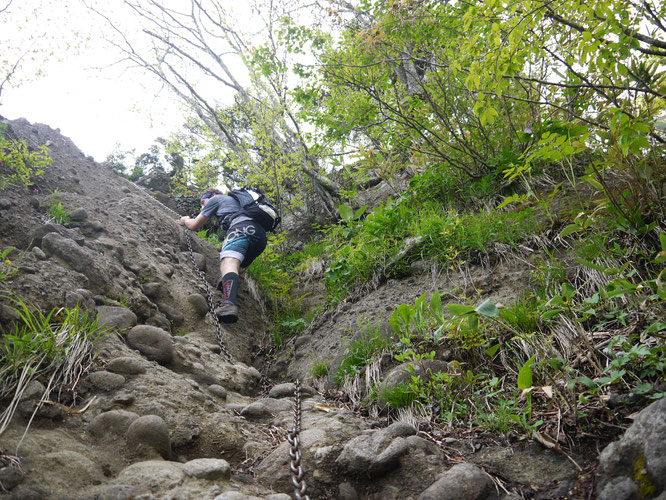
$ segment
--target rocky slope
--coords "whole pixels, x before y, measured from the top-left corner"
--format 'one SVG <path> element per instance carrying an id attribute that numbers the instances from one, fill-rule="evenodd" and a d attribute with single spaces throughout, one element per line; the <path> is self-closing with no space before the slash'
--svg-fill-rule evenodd
<path id="1" fill-rule="evenodd" d="M 316 360 L 341 360 L 347 336 L 358 334 L 358 320 L 383 321 L 395 306 L 432 290 L 473 289 L 496 301 L 513 295 L 525 280 L 521 266 L 504 261 L 443 274 L 415 265 L 412 278 L 388 282 L 316 321 L 307 333 L 288 344 L 266 371 L 277 385 L 262 387 L 263 358 L 256 353 L 268 342 L 262 303 L 244 279 L 240 295 L 241 322 L 221 328 L 222 339 L 235 361 L 230 364 L 221 354 L 213 323 L 206 311 L 206 289 L 191 267 L 185 234 L 173 214 L 109 167 L 86 158 L 69 139 L 47 126 L 4 120 L 15 137 L 25 139 L 33 147 L 47 144 L 54 162 L 30 189 L 10 187 L 0 192 L 0 250 L 12 245 L 15 249 L 8 257 L 19 272 L 0 286 L 45 310 L 79 304 L 113 330 L 102 342 L 94 369 L 79 385 L 77 398 L 66 404 L 42 404 L 25 435 L 25 429 L 43 392 L 43 381 L 33 383 L 24 395 L 12 423 L 0 437 L 0 449 L 21 459 L 21 468 L 0 460 L 0 499 L 197 499 L 290 498 L 293 493 L 287 432 L 293 427 L 293 380 L 304 381 L 300 440 L 309 498 L 392 499 L 588 498 L 594 489 L 599 498 L 654 498 L 664 489 L 666 420 L 663 400 L 644 411 L 624 438 L 603 451 L 596 478 L 597 452 L 566 457 L 540 446 L 503 439 L 490 440 L 473 432 L 449 434 L 442 430 L 418 429 L 418 422 L 407 415 L 400 421 L 364 417 L 310 387 L 310 366 Z M 217 250 L 192 236 L 193 256 L 211 284 L 218 279 Z M 57 197 L 74 218 L 67 228 L 48 220 L 44 207 Z M 2 326 L 7 329 L 17 318 L 5 299 L 0 307 Z M 438 353 L 443 361 L 452 353 Z M 152 195 L 167 202 L 158 191 Z"/>

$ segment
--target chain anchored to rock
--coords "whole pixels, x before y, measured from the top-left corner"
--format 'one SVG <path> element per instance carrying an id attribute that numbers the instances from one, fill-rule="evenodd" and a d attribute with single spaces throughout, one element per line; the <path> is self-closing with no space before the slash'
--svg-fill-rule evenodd
<path id="1" fill-rule="evenodd" d="M 190 260 L 196 273 L 204 284 L 207 296 L 207 303 L 209 311 L 214 320 L 216 328 L 216 338 L 222 353 L 229 363 L 233 364 L 233 359 L 224 342 L 222 336 L 221 327 L 218 319 L 214 312 L 214 306 L 212 294 L 208 283 L 204 275 L 198 267 L 194 258 L 190 235 L 190 231 L 186 228 L 184 229 Z M 141 187 L 134 183 L 133 183 L 139 190 L 149 198 L 160 205 L 168 211 L 180 218 L 180 215 L 169 207 L 151 196 Z"/>
<path id="2" fill-rule="evenodd" d="M 291 458 L 290 468 L 292 473 L 292 482 L 294 486 L 294 497 L 298 500 L 309 500 L 307 493 L 307 486 L 304 477 L 305 473 L 301 463 L 300 439 L 301 421 L 301 387 L 299 379 L 295 380 L 294 403 L 294 422 L 293 427 L 288 433 L 287 439 L 290 445 L 289 453 Z"/>
<path id="3" fill-rule="evenodd" d="M 204 275 L 198 267 L 194 258 L 189 231 L 185 229 L 186 240 L 190 259 L 195 271 L 204 284 L 206 289 L 207 301 L 208 307 L 216 326 L 216 337 L 221 351 L 227 360 L 232 364 L 233 364 L 232 356 L 227 349 L 222 337 L 222 335 L 220 323 L 217 317 L 214 313 L 214 306 L 212 294 L 208 283 Z"/>

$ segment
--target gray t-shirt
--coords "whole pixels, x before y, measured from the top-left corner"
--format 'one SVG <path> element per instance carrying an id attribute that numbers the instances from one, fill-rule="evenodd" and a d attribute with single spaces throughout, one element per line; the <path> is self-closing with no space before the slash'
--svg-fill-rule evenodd
<path id="1" fill-rule="evenodd" d="M 225 218 L 229 215 L 239 211 L 241 207 L 239 203 L 233 197 L 225 195 L 219 194 L 209 199 L 202 210 L 200 214 L 207 217 L 216 216 L 221 226 Z M 231 225 L 248 220 L 252 220 L 251 218 L 243 215 L 239 215 L 229 222 Z"/>

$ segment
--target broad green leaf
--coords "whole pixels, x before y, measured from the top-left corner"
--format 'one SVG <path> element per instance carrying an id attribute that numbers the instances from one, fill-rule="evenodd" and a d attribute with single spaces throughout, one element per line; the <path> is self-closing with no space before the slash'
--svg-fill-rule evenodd
<path id="1" fill-rule="evenodd" d="M 354 213 L 353 218 L 354 220 L 358 220 L 365 212 L 368 206 L 366 205 L 365 205 L 361 207 Z"/>
<path id="2" fill-rule="evenodd" d="M 475 311 L 482 315 L 491 317 L 495 317 L 499 316 L 499 311 L 493 302 L 489 298 L 476 308 Z"/>
<path id="3" fill-rule="evenodd" d="M 353 212 L 351 208 L 343 204 L 340 204 L 338 208 L 341 217 L 344 221 L 348 222 L 352 220 L 353 216 Z"/>
<path id="4" fill-rule="evenodd" d="M 561 287 L 561 293 L 564 298 L 568 300 L 572 298 L 576 291 L 576 289 L 568 283 L 563 283 Z"/>
<path id="5" fill-rule="evenodd" d="M 557 308 L 546 312 L 541 315 L 542 319 L 545 320 L 551 319 L 551 318 L 556 316 L 565 310 L 562 308 Z"/>
<path id="6" fill-rule="evenodd" d="M 524 363 L 519 372 L 517 381 L 517 385 L 520 390 L 524 390 L 532 387 L 532 380 L 533 382 L 532 373 L 532 365 L 534 361 L 534 355 Z"/>
<path id="7" fill-rule="evenodd" d="M 558 236 L 559 238 L 563 238 L 578 231 L 582 229 L 580 225 L 574 224 L 570 224 L 564 228 Z"/>
<path id="8" fill-rule="evenodd" d="M 526 200 L 528 195 L 526 194 L 515 194 L 505 198 L 503 202 L 497 207 L 497 210 L 501 209 L 509 204 L 517 201 L 521 202 Z"/>
<path id="9" fill-rule="evenodd" d="M 443 314 L 443 310 L 440 293 L 437 291 L 431 296 L 430 306 L 430 310 L 431 314 L 435 319 L 438 323 L 442 323 L 444 320 Z"/>
<path id="10" fill-rule="evenodd" d="M 476 332 L 478 329 L 478 315 L 469 315 L 468 318 L 468 325 L 469 329 L 473 332 Z"/>
<path id="11" fill-rule="evenodd" d="M 501 345 L 502 344 L 497 344 L 495 345 L 490 347 L 484 350 L 485 353 L 491 358 L 495 356 Z"/>
<path id="12" fill-rule="evenodd" d="M 445 308 L 448 313 L 453 316 L 463 315 L 476 311 L 474 306 L 459 304 L 447 304 Z"/>
<path id="13" fill-rule="evenodd" d="M 435 343 L 439 342 L 439 341 L 445 332 L 445 327 L 446 326 L 442 325 L 434 332 L 433 336 L 433 340 Z"/>

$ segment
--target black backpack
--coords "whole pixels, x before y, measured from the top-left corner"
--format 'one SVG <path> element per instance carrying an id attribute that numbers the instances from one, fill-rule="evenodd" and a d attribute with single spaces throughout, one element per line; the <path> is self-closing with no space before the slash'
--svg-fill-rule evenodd
<path id="1" fill-rule="evenodd" d="M 273 232 L 281 220 L 277 210 L 266 196 L 258 189 L 244 187 L 232 190 L 227 194 L 237 200 L 241 207 L 238 212 L 228 215 L 223 222 L 223 228 L 227 229 L 232 220 L 241 215 L 248 216 L 261 225 L 264 230 L 268 232 Z"/>

